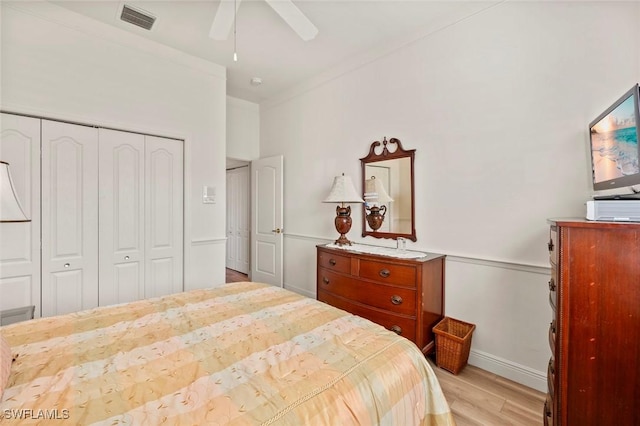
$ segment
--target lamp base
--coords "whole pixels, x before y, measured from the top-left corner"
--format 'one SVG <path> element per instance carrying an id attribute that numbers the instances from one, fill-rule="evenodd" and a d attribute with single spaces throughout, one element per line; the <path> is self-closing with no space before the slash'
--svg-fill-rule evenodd
<path id="1" fill-rule="evenodd" d="M 346 238 L 347 237 L 343 234 L 341 234 L 341 235 L 334 243 L 337 245 L 344 246 L 342 245 L 347 245 L 351 246 L 352 244 L 352 242 Z"/>
<path id="2" fill-rule="evenodd" d="M 345 234 L 349 232 L 352 224 L 352 220 L 350 216 L 351 210 L 350 206 L 344 207 L 337 206 L 336 211 L 336 217 L 334 221 L 337 232 L 340 233 L 340 237 L 335 241 L 335 244 L 340 245 L 352 245 L 352 243 L 347 239 Z"/>

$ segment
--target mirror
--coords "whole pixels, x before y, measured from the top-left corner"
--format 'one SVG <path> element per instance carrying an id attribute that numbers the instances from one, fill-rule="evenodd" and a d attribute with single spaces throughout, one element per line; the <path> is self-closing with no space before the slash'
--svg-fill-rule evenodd
<path id="1" fill-rule="evenodd" d="M 382 142 L 374 141 L 371 145 L 369 153 L 366 157 L 360 159 L 362 166 L 362 183 L 364 204 L 363 209 L 363 237 L 368 235 L 377 238 L 397 239 L 401 237 L 416 241 L 414 195 L 414 164 L 415 150 L 404 150 L 399 139 L 391 138 L 387 141 L 386 136 Z"/>

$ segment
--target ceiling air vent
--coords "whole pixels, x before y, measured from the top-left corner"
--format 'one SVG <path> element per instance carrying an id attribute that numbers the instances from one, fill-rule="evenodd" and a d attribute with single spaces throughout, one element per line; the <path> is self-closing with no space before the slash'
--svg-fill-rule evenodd
<path id="1" fill-rule="evenodd" d="M 124 4 L 122 11 L 120 19 L 124 21 L 140 27 L 147 30 L 151 29 L 156 19 L 155 17 L 149 14 L 140 10 Z"/>

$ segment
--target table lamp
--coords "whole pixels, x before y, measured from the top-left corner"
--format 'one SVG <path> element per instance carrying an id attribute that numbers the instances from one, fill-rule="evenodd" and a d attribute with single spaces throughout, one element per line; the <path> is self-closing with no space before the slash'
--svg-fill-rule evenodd
<path id="1" fill-rule="evenodd" d="M 340 236 L 335 242 L 339 246 L 353 244 L 347 239 L 345 234 L 349 233 L 352 223 L 351 215 L 351 209 L 350 205 L 345 207 L 345 203 L 364 203 L 364 201 L 356 191 L 351 178 L 343 174 L 340 176 L 335 176 L 329 196 L 322 202 L 329 203 L 341 203 L 341 205 L 336 207 L 335 227 Z"/>

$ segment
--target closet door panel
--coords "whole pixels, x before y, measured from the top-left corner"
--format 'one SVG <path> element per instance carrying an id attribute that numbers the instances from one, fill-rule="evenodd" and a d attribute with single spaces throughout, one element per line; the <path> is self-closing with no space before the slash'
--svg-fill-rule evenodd
<path id="1" fill-rule="evenodd" d="M 0 224 L 0 296 L 0 310 L 35 305 L 35 315 L 40 317 L 40 119 L 3 113 L 0 116 L 0 159 L 8 163 L 15 191 L 24 212 L 31 222 Z"/>
<path id="2" fill-rule="evenodd" d="M 144 298 L 144 169 L 145 143 L 143 135 L 106 129 L 99 129 L 99 156 L 100 160 L 99 183 L 99 209 L 100 213 L 99 234 L 99 304 L 104 305 L 128 302 Z"/>
<path id="3" fill-rule="evenodd" d="M 249 167 L 244 167 L 238 170 L 239 178 L 237 184 L 238 219 L 236 228 L 237 252 L 237 270 L 243 273 L 248 274 L 250 267 L 250 204 L 249 206 L 250 199 L 249 195 L 250 181 Z"/>
<path id="4" fill-rule="evenodd" d="M 153 297 L 183 291 L 183 145 L 182 141 L 145 135 L 145 297 Z"/>
<path id="5" fill-rule="evenodd" d="M 237 186 L 236 182 L 238 177 L 234 170 L 226 170 L 226 232 L 227 236 L 226 245 L 226 267 L 237 271 L 237 242 L 235 237 L 238 218 L 237 211 L 237 205 L 236 201 L 237 195 L 236 190 Z"/>
<path id="6" fill-rule="evenodd" d="M 228 170 L 226 174 L 227 178 L 227 251 L 226 263 L 227 267 L 246 274 L 249 272 L 249 260 L 250 248 L 249 243 L 250 231 L 249 226 L 250 222 L 249 213 L 249 167 L 241 167 L 232 170 Z"/>
<path id="7" fill-rule="evenodd" d="M 94 307 L 98 305 L 98 162 L 97 129 L 78 125 L 42 120 L 42 282 L 43 316 L 55 315 Z"/>

